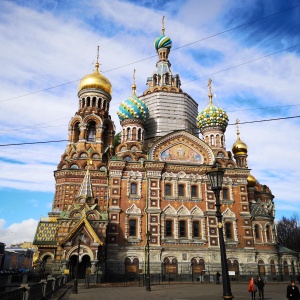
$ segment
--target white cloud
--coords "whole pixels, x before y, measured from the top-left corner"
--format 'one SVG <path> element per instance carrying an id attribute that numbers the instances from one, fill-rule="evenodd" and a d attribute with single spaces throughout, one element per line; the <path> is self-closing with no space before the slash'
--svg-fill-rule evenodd
<path id="1" fill-rule="evenodd" d="M 11 244 L 15 244 L 25 242 L 32 242 L 34 238 L 34 236 L 38 222 L 38 221 L 33 219 L 23 220 L 22 222 L 18 223 L 11 224 L 8 228 L 4 228 L 5 223 L 5 219 L 0 219 L 0 230 L 1 242 L 5 243 L 8 248 Z"/>

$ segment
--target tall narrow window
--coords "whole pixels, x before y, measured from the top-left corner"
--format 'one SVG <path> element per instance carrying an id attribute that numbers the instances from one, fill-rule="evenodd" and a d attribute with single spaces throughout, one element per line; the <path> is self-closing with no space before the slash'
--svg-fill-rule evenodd
<path id="1" fill-rule="evenodd" d="M 136 195 L 137 193 L 137 184 L 135 183 L 131 183 L 131 187 L 130 192 L 131 194 Z"/>
<path id="2" fill-rule="evenodd" d="M 223 195 L 223 199 L 225 200 L 229 199 L 229 195 L 228 188 L 223 188 L 222 191 Z"/>
<path id="3" fill-rule="evenodd" d="M 165 187 L 165 195 L 167 196 L 171 196 L 171 184 L 166 184 Z"/>
<path id="4" fill-rule="evenodd" d="M 173 235 L 173 233 L 172 226 L 173 228 L 172 223 L 173 223 L 172 220 L 166 220 L 166 237 L 172 237 Z"/>
<path id="5" fill-rule="evenodd" d="M 89 123 L 88 126 L 87 137 L 87 141 L 94 142 L 96 138 L 96 126 L 95 121 L 94 123 L 93 121 Z"/>
<path id="6" fill-rule="evenodd" d="M 126 139 L 129 140 L 130 138 L 130 128 L 127 128 L 127 132 Z"/>
<path id="7" fill-rule="evenodd" d="M 266 238 L 268 242 L 270 239 L 270 227 L 268 224 L 266 227 Z"/>
<path id="8" fill-rule="evenodd" d="M 191 197 L 195 198 L 198 197 L 198 187 L 196 185 L 192 185 L 194 186 L 191 186 Z"/>
<path id="9" fill-rule="evenodd" d="M 226 222 L 225 225 L 225 234 L 227 239 L 232 239 L 232 226 L 231 222 Z"/>
<path id="10" fill-rule="evenodd" d="M 136 220 L 134 219 L 130 219 L 129 222 L 129 236 L 136 236 Z"/>
<path id="11" fill-rule="evenodd" d="M 179 223 L 179 237 L 185 237 L 186 235 L 186 221 L 182 220 L 180 220 Z"/>
<path id="12" fill-rule="evenodd" d="M 257 223 L 254 228 L 255 234 L 255 238 L 258 239 L 260 238 L 259 227 L 259 226 Z"/>
<path id="13" fill-rule="evenodd" d="M 140 141 L 141 141 L 142 138 L 140 137 L 142 136 L 141 133 L 141 129 L 138 129 L 138 135 L 137 140 Z"/>
<path id="14" fill-rule="evenodd" d="M 74 127 L 74 141 L 75 143 L 79 141 L 80 133 L 79 123 L 76 123 Z"/>
<path id="15" fill-rule="evenodd" d="M 192 226 L 193 233 L 192 234 L 193 237 L 200 237 L 200 226 L 199 221 L 193 221 Z"/>
<path id="16" fill-rule="evenodd" d="M 254 226 L 254 230 L 255 238 L 258 239 L 259 239 L 259 226 L 257 224 Z"/>
<path id="17" fill-rule="evenodd" d="M 181 183 L 178 187 L 178 196 L 183 197 L 184 195 L 184 185 L 182 184 Z"/>

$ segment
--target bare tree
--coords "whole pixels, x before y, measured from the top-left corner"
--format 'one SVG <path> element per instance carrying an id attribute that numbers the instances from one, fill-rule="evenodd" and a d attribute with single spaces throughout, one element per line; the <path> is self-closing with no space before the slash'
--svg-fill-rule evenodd
<path id="1" fill-rule="evenodd" d="M 289 219 L 283 216 L 282 218 L 277 224 L 277 233 L 278 241 L 280 245 L 295 251 L 300 252 L 300 222 L 299 217 L 296 213 Z"/>

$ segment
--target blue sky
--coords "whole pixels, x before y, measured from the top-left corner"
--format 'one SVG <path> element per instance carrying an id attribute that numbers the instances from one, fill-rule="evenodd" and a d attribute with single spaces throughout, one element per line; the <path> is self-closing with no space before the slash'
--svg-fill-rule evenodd
<path id="1" fill-rule="evenodd" d="M 61 1 L 45 0 L 3 1 L 0 5 L 0 116 L 1 120 L 0 145 L 16 143 L 67 139 L 69 121 L 78 107 L 77 90 L 79 79 L 93 71 L 98 44 L 100 48 L 101 71 L 112 82 L 113 92 L 110 113 L 118 131 L 120 127 L 116 112 L 120 103 L 130 95 L 133 69 L 136 69 L 137 92 L 141 95 L 146 87 L 146 80 L 154 70 L 157 59 L 153 44 L 155 38 L 161 34 L 161 18 L 165 16 L 166 35 L 172 39 L 173 47 L 169 58 L 172 64 L 172 72 L 181 75 L 182 89 L 198 102 L 199 111 L 207 106 L 207 81 L 209 76 L 213 79 L 214 102 L 228 112 L 231 125 L 237 118 L 242 122 L 300 116 L 299 88 L 300 84 L 300 1 L 259 0 L 167 1 L 67 0 Z M 8 244 L 32 240 L 38 220 L 51 210 L 55 184 L 53 174 L 66 146 L 65 142 L 57 143 L 0 147 L 0 240 Z M 276 218 L 289 217 L 300 210 L 299 166 L 300 158 L 298 154 L 300 122 L 299 118 L 276 121 L 240 124 L 241 139 L 248 145 L 248 163 L 252 174 L 260 183 L 268 185 L 275 196 Z M 226 132 L 226 146 L 229 151 L 236 139 L 236 126 L 229 125 Z"/>

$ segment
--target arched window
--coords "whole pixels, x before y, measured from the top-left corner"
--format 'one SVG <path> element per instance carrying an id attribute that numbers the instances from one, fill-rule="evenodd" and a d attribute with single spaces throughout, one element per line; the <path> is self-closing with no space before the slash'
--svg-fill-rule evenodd
<path id="1" fill-rule="evenodd" d="M 214 146 L 215 144 L 215 139 L 213 135 L 211 135 L 210 138 L 210 142 L 211 146 Z"/>
<path id="2" fill-rule="evenodd" d="M 136 195 L 137 193 L 137 184 L 135 183 L 131 183 L 130 190 L 131 194 Z"/>
<path id="3" fill-rule="evenodd" d="M 92 100 L 92 107 L 96 107 L 96 97 L 93 97 Z"/>
<path id="4" fill-rule="evenodd" d="M 260 234 L 259 230 L 260 232 L 259 226 L 257 223 L 254 227 L 255 234 L 255 238 L 258 239 L 260 238 Z"/>
<path id="5" fill-rule="evenodd" d="M 74 129 L 74 137 L 73 142 L 75 142 L 75 143 L 79 141 L 80 132 L 79 123 L 79 122 L 75 124 Z"/>
<path id="6" fill-rule="evenodd" d="M 90 107 L 90 97 L 87 97 L 87 107 Z"/>
<path id="7" fill-rule="evenodd" d="M 94 142 L 96 139 L 96 125 L 94 121 L 93 121 L 88 124 L 87 137 L 87 141 Z"/>

